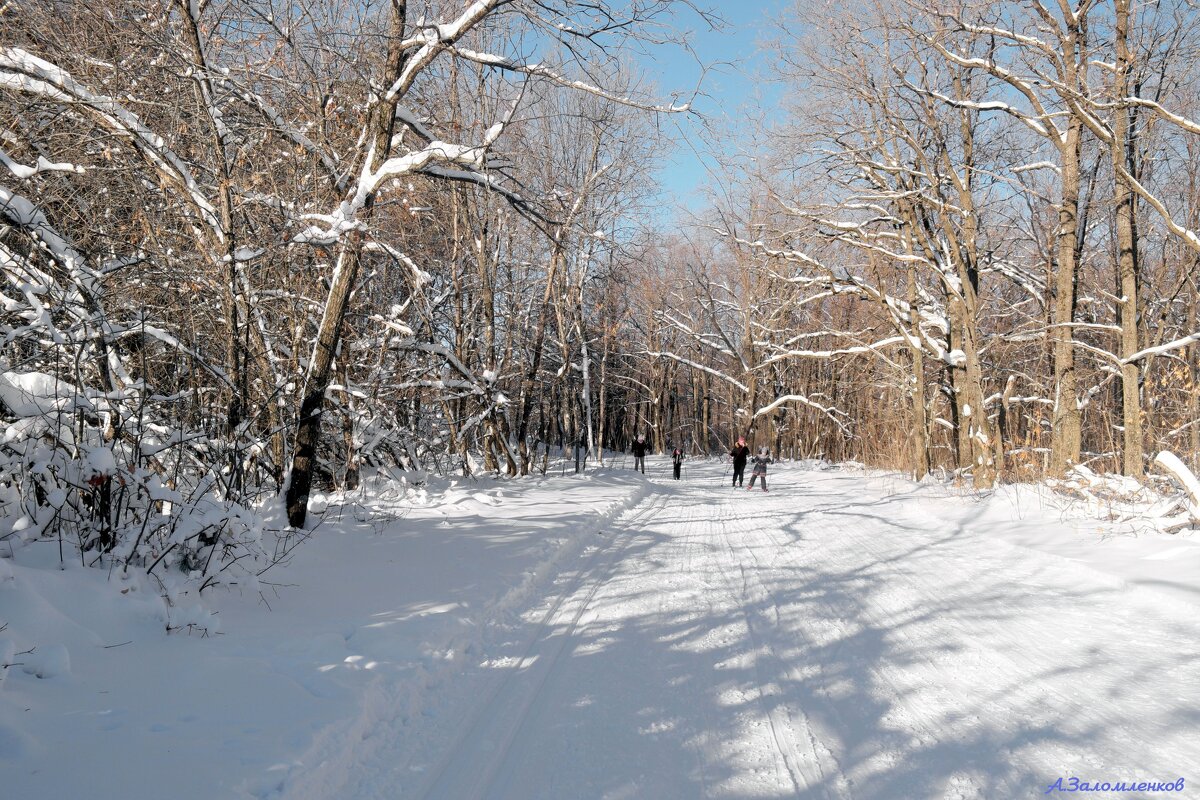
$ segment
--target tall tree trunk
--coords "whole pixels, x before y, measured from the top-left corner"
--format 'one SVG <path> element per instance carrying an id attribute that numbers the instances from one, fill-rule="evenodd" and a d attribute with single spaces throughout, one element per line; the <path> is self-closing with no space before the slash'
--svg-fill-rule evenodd
<path id="1" fill-rule="evenodd" d="M 1139 382 L 1140 370 L 1138 364 L 1123 361 L 1139 350 L 1138 317 L 1138 274 L 1136 229 L 1135 225 L 1136 197 L 1121 173 L 1131 168 L 1133 148 L 1130 140 L 1129 109 L 1123 105 L 1129 90 L 1129 72 L 1133 63 L 1128 43 L 1131 14 L 1129 0 L 1114 0 L 1114 10 L 1116 63 L 1114 90 L 1117 106 L 1112 117 L 1112 142 L 1110 148 L 1115 178 L 1114 186 L 1117 266 L 1121 294 L 1120 305 L 1120 345 L 1122 388 L 1123 447 L 1122 470 L 1124 475 L 1140 479 L 1144 474 L 1142 428 L 1143 424 Z"/>
<path id="2" fill-rule="evenodd" d="M 957 445 L 960 469 L 971 466 L 974 486 L 981 488 L 991 487 L 997 477 L 991 440 L 992 436 L 983 402 L 982 383 L 982 371 L 978 354 L 978 334 L 974 317 L 974 292 L 968 281 L 961 291 L 969 298 L 952 298 L 950 305 L 950 321 L 955 347 L 962 354 L 961 361 L 951 369 L 953 384 L 953 400 L 957 413 Z"/>
<path id="3" fill-rule="evenodd" d="M 978 245 L 979 216 L 974 200 L 975 171 L 974 166 L 974 112 L 961 108 L 959 117 L 963 146 L 963 160 L 962 173 L 952 169 L 948 152 L 944 152 L 943 157 L 956 182 L 962 219 L 962 234 L 954 251 L 962 301 L 963 325 L 962 347 L 965 357 L 966 395 L 964 407 L 968 417 L 968 435 L 972 451 L 974 483 L 979 488 L 992 487 L 1003 465 L 1003 450 L 997 447 L 998 439 L 991 425 L 984 402 L 983 380 L 979 326 L 979 289 L 980 257 Z M 966 97 L 960 73 L 956 74 L 954 82 L 960 98 Z M 953 227 L 946 226 L 947 237 L 954 241 Z"/>
<path id="4" fill-rule="evenodd" d="M 1082 424 L 1078 398 L 1078 381 L 1075 363 L 1073 325 L 1076 305 L 1077 247 L 1080 188 L 1080 156 L 1082 125 L 1073 117 L 1069 124 L 1066 145 L 1063 149 L 1058 238 L 1056 252 L 1057 265 L 1053 279 L 1053 297 L 1051 339 L 1053 346 L 1054 392 L 1053 421 L 1049 473 L 1054 476 L 1062 476 L 1070 467 L 1078 462 L 1081 449 Z"/>
<path id="5" fill-rule="evenodd" d="M 308 497 L 311 491 L 325 400 L 344 320 L 359 271 L 363 243 L 360 231 L 352 231 L 341 243 L 328 296 L 311 355 L 303 391 L 291 474 L 286 494 L 286 504 L 289 525 L 301 529 L 306 521 Z M 369 121 L 372 145 L 364 157 L 381 161 L 388 157 L 394 128 L 397 96 L 390 101 L 379 100 Z M 392 16 L 389 34 L 388 74 L 379 85 L 388 87 L 401 76 L 408 51 L 400 49 L 406 25 L 406 0 L 392 0 Z M 360 218 L 369 219 L 374 205 L 374 193 L 364 203 Z"/>
<path id="6" fill-rule="evenodd" d="M 608 441 L 608 426 L 607 411 L 608 399 L 607 366 L 609 351 L 609 339 L 606 328 L 602 340 L 602 350 L 599 365 L 598 410 L 598 421 L 597 425 L 599 434 L 598 449 L 598 457 L 602 466 L 604 462 L 604 449 Z"/>
<path id="7" fill-rule="evenodd" d="M 1187 407 L 1190 426 L 1189 438 L 1193 471 L 1200 474 L 1200 347 L 1193 343 L 1188 346 L 1186 353 L 1190 382 L 1190 389 Z M 1190 295 L 1188 309 L 1188 330 L 1196 332 L 1200 314 L 1200 282 L 1194 270 L 1190 285 Z M 1194 260 L 1193 270 L 1200 266 Z"/>
<path id="8" fill-rule="evenodd" d="M 584 420 L 585 445 L 585 454 L 592 454 L 596 448 L 592 392 L 591 369 L 591 352 L 588 346 L 587 329 L 584 316 L 583 299 L 583 281 L 581 277 L 578 293 L 575 312 L 580 351 L 582 388 L 581 392 L 582 408 Z"/>
<path id="9" fill-rule="evenodd" d="M 924 350 L 918 345 L 909 347 L 912 358 L 912 367 L 910 395 L 913 418 L 911 432 L 911 451 L 914 479 L 919 481 L 928 474 L 930 466 L 928 444 L 928 421 L 926 415 L 924 373 Z M 908 294 L 909 314 L 911 326 L 910 334 L 914 342 L 920 343 L 918 303 L 915 266 L 910 266 L 908 272 Z M 909 236 L 905 236 L 906 242 L 910 242 Z"/>
<path id="10" fill-rule="evenodd" d="M 207 116 L 211 151 L 216 163 L 217 178 L 219 185 L 217 209 L 223 240 L 206 243 L 209 250 L 222 256 L 226 267 L 225 305 L 230 319 L 226 348 L 227 369 L 232 387 L 232 393 L 227 411 L 226 424 L 230 440 L 227 485 L 228 494 L 235 497 L 242 491 L 244 479 L 241 453 L 236 444 L 241 432 L 240 428 L 248 413 L 248 347 L 243 337 L 249 333 L 244 311 L 249 298 L 243 296 L 239 274 L 240 266 L 237 257 L 237 243 L 233 222 L 232 179 L 222 121 L 218 117 L 217 102 L 209 76 L 211 70 L 194 9 L 184 0 L 175 0 L 181 13 L 182 29 L 195 66 L 195 94 L 198 105 Z"/>
<path id="11" fill-rule="evenodd" d="M 1079 460 L 1082 437 L 1082 416 L 1079 404 L 1078 378 L 1075 363 L 1073 323 L 1076 306 L 1078 261 L 1080 251 L 1079 209 L 1081 186 L 1081 151 L 1083 122 L 1076 113 L 1068 118 L 1066 138 L 1059 143 L 1061 168 L 1058 240 L 1056 250 L 1057 268 L 1053 277 L 1053 299 L 1051 337 L 1053 347 L 1054 397 L 1052 432 L 1048 473 L 1060 477 Z M 1067 81 L 1072 90 L 1081 85 L 1079 62 L 1086 47 L 1085 14 L 1066 20 L 1062 62 L 1065 68 Z"/>

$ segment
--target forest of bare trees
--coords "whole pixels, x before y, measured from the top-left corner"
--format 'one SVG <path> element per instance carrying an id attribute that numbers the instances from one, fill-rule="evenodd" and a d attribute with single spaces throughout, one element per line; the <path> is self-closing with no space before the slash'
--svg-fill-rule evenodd
<path id="1" fill-rule="evenodd" d="M 11 535 L 60 537 L 93 563 L 111 554 L 125 569 L 172 564 L 213 577 L 264 547 L 254 507 L 265 498 L 285 495 L 289 522 L 302 528 L 312 488 L 356 487 L 364 466 L 522 475 L 543 469 L 551 446 L 617 444 L 626 426 L 628 270 L 640 242 L 658 145 L 657 116 L 686 113 L 686 98 L 664 97 L 628 67 L 627 40 L 669 41 L 659 24 L 666 2 L 629 7 L 488 0 L 465 4 L 226 1 L 114 2 L 20 2 L 0 8 L 1 213 L 5 350 L 0 396 L 8 422 L 1 463 Z"/>
<path id="2" fill-rule="evenodd" d="M 563 454 L 595 463 L 644 432 L 659 451 L 681 444 L 694 454 L 720 453 L 740 434 L 786 457 L 856 460 L 921 476 L 937 469 L 977 485 L 1063 476 L 1079 465 L 1141 479 L 1162 449 L 1200 467 L 1200 120 L 1199 13 L 1189 2 L 798 3 L 762 34 L 782 102 L 766 110 L 752 157 L 724 157 L 710 207 L 684 219 L 662 212 L 655 175 L 674 116 L 690 116 L 691 87 L 653 86 L 629 54 L 682 42 L 668 0 L 629 3 L 208 0 L 19 0 L 0 4 L 0 265 L 3 269 L 0 469 L 7 536 L 59 538 L 85 562 L 151 570 L 177 566 L 215 584 L 266 555 L 259 504 L 281 497 L 291 526 L 303 529 L 313 490 L 357 487 L 364 468 L 528 476 Z"/>
<path id="3" fill-rule="evenodd" d="M 763 135 L 766 144 L 705 221 L 708 234 L 663 257 L 664 268 L 688 276 L 654 314 L 659 327 L 651 344 L 678 374 L 672 397 L 687 396 L 737 430 L 753 429 L 760 441 L 790 455 L 860 460 L 923 474 L 936 467 L 968 477 L 977 486 L 1063 475 L 1079 465 L 1140 479 L 1159 450 L 1174 451 L 1195 467 L 1200 454 L 1197 311 L 1200 300 L 1197 170 L 1197 10 L 1189 3 L 1055 2 L 851 4 L 838 8 L 800 4 L 781 20 L 772 40 L 775 72 L 786 100 Z"/>

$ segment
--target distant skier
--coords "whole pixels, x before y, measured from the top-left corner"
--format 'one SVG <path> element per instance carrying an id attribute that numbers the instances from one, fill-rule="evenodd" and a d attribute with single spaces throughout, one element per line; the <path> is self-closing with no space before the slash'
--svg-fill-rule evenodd
<path id="1" fill-rule="evenodd" d="M 753 458 L 754 463 L 752 474 L 748 491 L 752 490 L 756 479 L 761 478 L 761 483 L 763 492 L 767 492 L 767 480 L 766 476 L 768 464 L 772 463 L 769 453 L 768 448 L 764 446 L 760 448 L 758 454 Z"/>
<path id="2" fill-rule="evenodd" d="M 639 435 L 636 440 L 632 445 L 632 450 L 634 457 L 634 468 L 645 474 L 645 457 L 650 447 L 645 440 L 645 435 Z"/>
<path id="3" fill-rule="evenodd" d="M 746 445 L 745 437 L 739 437 L 737 441 L 737 445 L 731 450 L 730 455 L 733 461 L 733 473 L 732 486 L 737 487 L 742 486 L 744 479 L 744 471 L 751 451 Z"/>
<path id="4" fill-rule="evenodd" d="M 684 451 L 678 446 L 672 451 L 673 470 L 674 480 L 680 480 L 682 464 L 684 457 Z"/>

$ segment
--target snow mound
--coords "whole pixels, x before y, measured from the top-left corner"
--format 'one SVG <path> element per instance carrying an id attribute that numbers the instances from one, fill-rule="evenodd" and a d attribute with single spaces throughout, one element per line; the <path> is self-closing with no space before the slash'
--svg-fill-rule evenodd
<path id="1" fill-rule="evenodd" d="M 57 644 L 42 648 L 36 648 L 32 651 L 21 656 L 23 672 L 28 675 L 32 675 L 39 679 L 46 679 L 69 675 L 71 671 L 71 663 L 68 648 L 62 644 Z"/>

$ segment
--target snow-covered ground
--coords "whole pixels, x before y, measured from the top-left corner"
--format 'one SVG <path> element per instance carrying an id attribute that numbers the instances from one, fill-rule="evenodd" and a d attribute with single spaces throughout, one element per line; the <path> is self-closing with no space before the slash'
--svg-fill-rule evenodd
<path id="1" fill-rule="evenodd" d="M 176 607 L 171 620 L 196 623 L 167 636 L 155 587 L 59 561 L 57 542 L 31 544 L 0 560 L 0 653 L 0 730 L 0 797 L 205 800 L 216 798 L 440 798 L 1008 798 L 1041 796 L 1058 779 L 1138 783 L 1200 778 L 1200 540 L 1108 521 L 1036 487 L 1008 487 L 985 498 L 952 487 L 814 464 L 776 466 L 769 495 L 727 488 L 721 463 L 693 463 L 678 484 L 651 458 L 651 480 L 621 470 L 525 481 L 432 481 L 424 488 L 374 483 L 352 498 L 332 498 L 323 523 L 286 563 L 263 575 L 263 594 L 207 593 L 195 610 Z"/>

